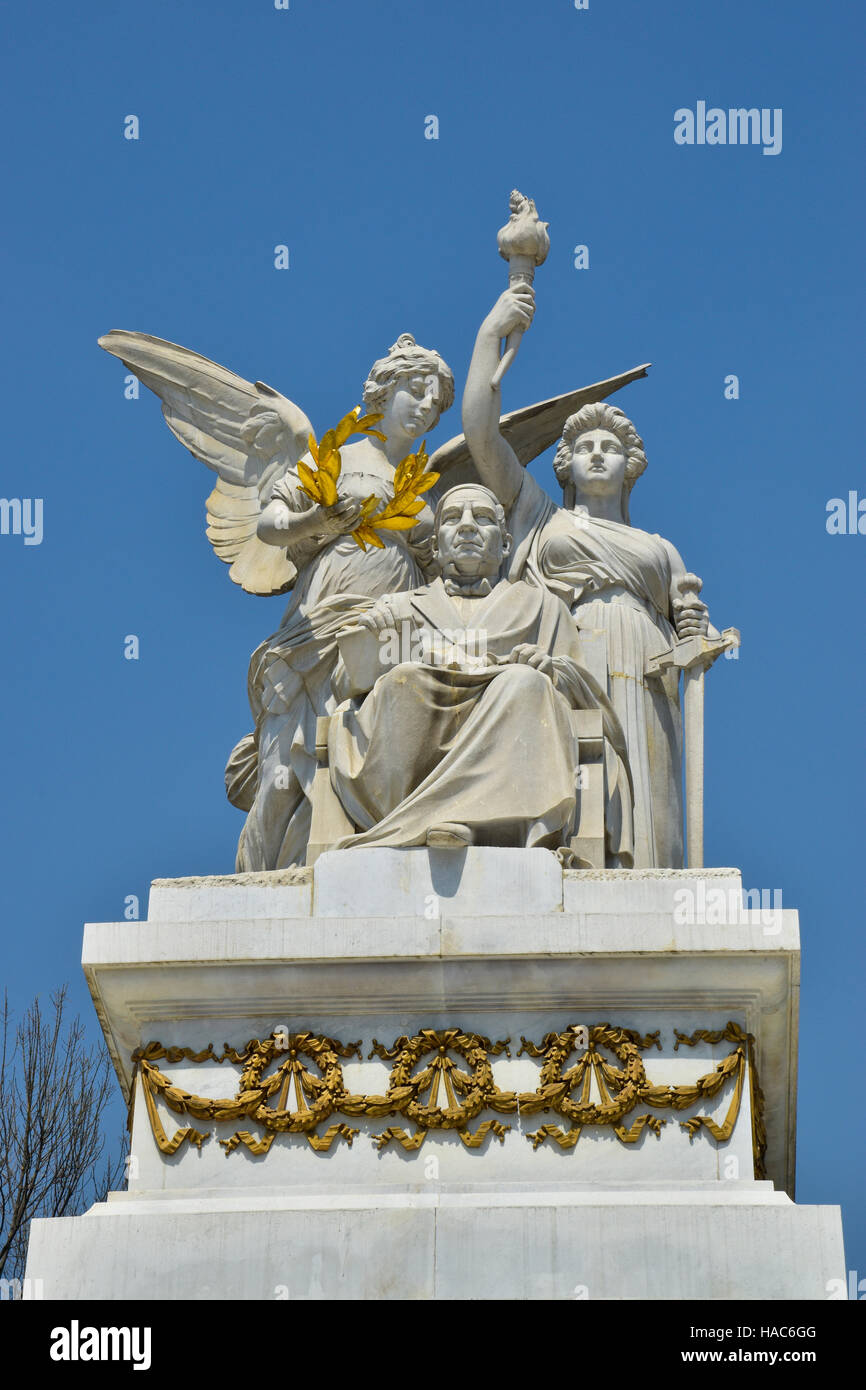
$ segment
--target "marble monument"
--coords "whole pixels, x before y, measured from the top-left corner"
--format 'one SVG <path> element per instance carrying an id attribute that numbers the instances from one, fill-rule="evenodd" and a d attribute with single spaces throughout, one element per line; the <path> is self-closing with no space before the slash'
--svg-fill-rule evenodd
<path id="1" fill-rule="evenodd" d="M 359 404 L 317 438 L 304 411 L 279 393 L 157 337 L 115 329 L 99 341 L 160 398 L 171 433 L 218 476 L 207 502 L 207 537 L 235 583 L 253 595 L 290 595 L 280 626 L 254 650 L 248 680 L 253 728 L 236 743 L 225 772 L 229 800 L 245 813 L 234 873 L 154 882 L 146 921 L 86 926 L 82 964 L 132 1118 L 128 1188 L 80 1217 L 33 1222 L 27 1270 L 50 1298 L 251 1299 L 821 1299 L 845 1271 L 839 1210 L 794 1203 L 799 946 L 797 912 L 745 904 L 738 869 L 703 865 L 703 709 L 705 672 L 740 636 L 711 626 L 698 579 L 669 540 L 631 524 L 629 500 L 648 460 L 635 424 L 607 398 L 646 374 L 646 366 L 503 414 L 501 387 L 519 351 L 530 350 L 536 278 L 551 242 L 532 200 L 515 191 L 497 242 L 509 282 L 481 323 L 462 396 L 463 431 L 427 455 L 426 438 L 454 401 L 454 376 L 441 356 L 404 333 L 368 373 Z M 554 443 L 553 499 L 526 467 Z"/>

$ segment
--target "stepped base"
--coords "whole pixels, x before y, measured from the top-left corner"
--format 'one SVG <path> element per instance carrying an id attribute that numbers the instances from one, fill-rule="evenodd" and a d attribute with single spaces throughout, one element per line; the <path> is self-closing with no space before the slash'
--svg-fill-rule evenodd
<path id="1" fill-rule="evenodd" d="M 825 1300 L 830 1279 L 846 1280 L 839 1208 L 797 1206 L 766 1182 L 706 1191 L 663 1188 L 537 1192 L 378 1194 L 374 1204 L 367 1198 L 300 1196 L 290 1199 L 262 1192 L 225 1198 L 196 1195 L 147 1200 L 118 1196 L 81 1217 L 33 1222 L 27 1274 L 43 1281 L 43 1297 L 60 1300 L 388 1300 L 479 1299 L 538 1300 Z"/>
<path id="2" fill-rule="evenodd" d="M 799 945 L 796 911 L 743 900 L 736 869 L 565 872 L 548 851 L 475 848 L 460 852 L 373 849 L 323 854 L 312 870 L 157 882 L 152 889 L 148 920 L 86 927 L 83 964 L 121 1085 L 133 1104 L 129 1188 L 81 1217 L 32 1223 L 27 1277 L 51 1299 L 363 1299 L 823 1300 L 845 1280 L 839 1208 L 793 1205 Z"/>

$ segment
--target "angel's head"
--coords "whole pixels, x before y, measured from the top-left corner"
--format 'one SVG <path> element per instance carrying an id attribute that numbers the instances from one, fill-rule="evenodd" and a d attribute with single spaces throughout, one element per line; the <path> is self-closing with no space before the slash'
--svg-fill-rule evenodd
<path id="1" fill-rule="evenodd" d="M 629 498 L 633 485 L 647 466 L 643 442 L 632 423 L 621 410 L 603 401 L 586 405 L 567 419 L 554 459 L 554 472 L 563 490 L 563 504 L 569 511 L 579 502 L 584 502 L 593 497 L 619 495 L 623 520 L 629 524 Z"/>
<path id="2" fill-rule="evenodd" d="M 454 381 L 452 372 L 437 352 L 417 345 L 412 334 L 402 334 L 390 349 L 387 356 L 374 362 L 364 387 L 363 399 L 366 410 L 383 413 L 383 419 L 379 427 L 389 439 L 401 433 L 411 440 L 426 434 L 438 423 L 440 415 L 452 405 L 454 398 Z"/>

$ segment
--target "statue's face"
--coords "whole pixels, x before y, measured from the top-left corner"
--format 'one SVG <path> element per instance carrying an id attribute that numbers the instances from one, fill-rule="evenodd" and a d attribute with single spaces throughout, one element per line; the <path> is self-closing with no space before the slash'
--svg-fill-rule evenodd
<path id="1" fill-rule="evenodd" d="M 447 500 L 440 514 L 436 537 L 436 546 L 443 573 L 455 572 L 471 576 L 488 577 L 498 574 L 506 546 L 493 500 L 484 493 L 466 488 L 456 493 Z"/>
<path id="2" fill-rule="evenodd" d="M 420 372 L 399 378 L 392 388 L 382 421 L 379 427 L 387 437 L 402 433 L 412 439 L 425 435 L 435 424 L 440 411 L 441 383 L 437 372 Z"/>
<path id="3" fill-rule="evenodd" d="M 627 457 L 623 446 L 615 434 L 602 428 L 580 434 L 574 444 L 571 465 L 571 477 L 578 493 L 594 495 L 619 494 L 625 480 Z"/>

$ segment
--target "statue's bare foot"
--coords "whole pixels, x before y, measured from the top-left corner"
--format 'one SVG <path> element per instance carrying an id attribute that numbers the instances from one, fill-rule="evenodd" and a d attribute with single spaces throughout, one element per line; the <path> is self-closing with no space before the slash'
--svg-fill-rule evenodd
<path id="1" fill-rule="evenodd" d="M 469 826 L 459 823 L 444 822 L 427 829 L 426 842 L 428 847 L 440 849 L 463 849 L 472 844 L 473 834 Z"/>

